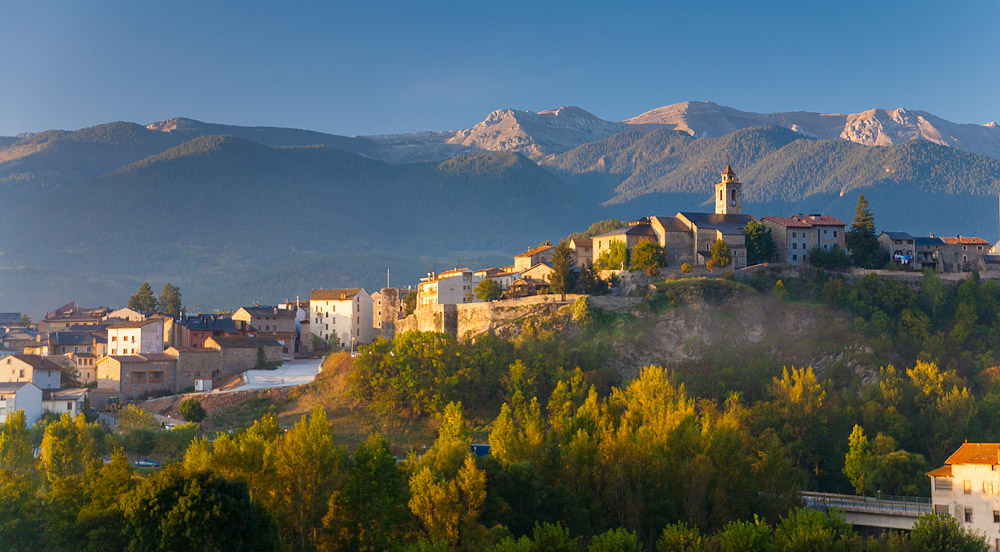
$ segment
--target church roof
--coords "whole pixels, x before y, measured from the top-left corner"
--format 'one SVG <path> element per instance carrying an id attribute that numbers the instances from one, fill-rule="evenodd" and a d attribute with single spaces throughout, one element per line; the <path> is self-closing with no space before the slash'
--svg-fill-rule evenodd
<path id="1" fill-rule="evenodd" d="M 734 172 L 729 164 L 727 164 L 726 170 L 721 174 L 726 175 L 730 175 L 735 176 Z"/>

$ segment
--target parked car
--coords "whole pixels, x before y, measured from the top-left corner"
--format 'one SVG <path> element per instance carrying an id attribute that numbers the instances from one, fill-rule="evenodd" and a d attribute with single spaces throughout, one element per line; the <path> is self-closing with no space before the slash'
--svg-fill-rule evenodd
<path id="1" fill-rule="evenodd" d="M 160 464 L 157 462 L 147 458 L 142 458 L 144 459 L 137 460 L 134 464 L 136 467 L 145 468 L 159 468 Z"/>

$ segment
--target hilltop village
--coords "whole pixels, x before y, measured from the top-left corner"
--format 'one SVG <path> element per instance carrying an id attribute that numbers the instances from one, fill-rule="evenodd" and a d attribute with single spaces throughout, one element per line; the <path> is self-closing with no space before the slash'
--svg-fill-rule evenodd
<path id="1" fill-rule="evenodd" d="M 409 288 L 388 287 L 372 292 L 362 288 L 313 290 L 308 300 L 285 301 L 272 306 L 244 305 L 227 314 L 152 313 L 133 308 L 81 307 L 72 301 L 46 314 L 36 325 L 18 313 L 0 313 L 0 396 L 15 396 L 32 424 L 46 411 L 78 413 L 86 401 L 95 406 L 188 391 L 206 391 L 235 382 L 246 370 L 272 368 L 292 360 L 338 350 L 354 351 L 380 337 L 392 339 L 399 330 L 443 331 L 460 336 L 483 326 L 469 323 L 470 318 L 496 316 L 494 311 L 482 309 L 497 300 L 508 307 L 543 301 L 566 301 L 566 296 L 623 296 L 655 277 L 739 273 L 768 265 L 803 267 L 818 263 L 812 257 L 847 260 L 847 223 L 822 213 L 755 217 L 743 213 L 743 188 L 733 169 L 727 166 L 714 190 L 714 213 L 679 212 L 672 216 L 648 216 L 593 236 L 574 235 L 556 245 L 545 243 L 514 256 L 509 266 L 480 269 L 458 268 L 430 274 Z M 1000 257 L 987 241 L 976 237 L 916 237 L 901 231 L 885 231 L 877 236 L 879 252 L 896 274 L 929 269 L 943 274 L 976 271 L 986 275 L 1000 266 Z M 0 423 L 12 408 L 0 409 Z"/>

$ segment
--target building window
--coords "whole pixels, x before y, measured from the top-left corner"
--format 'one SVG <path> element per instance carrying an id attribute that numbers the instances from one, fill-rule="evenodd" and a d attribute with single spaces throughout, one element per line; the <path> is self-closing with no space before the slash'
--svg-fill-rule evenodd
<path id="1" fill-rule="evenodd" d="M 963 480 L 963 490 L 964 494 L 971 494 L 971 481 L 967 480 Z"/>
<path id="2" fill-rule="evenodd" d="M 971 508 L 964 508 L 964 519 L 965 523 L 972 523 L 973 521 L 973 513 Z"/>
<path id="3" fill-rule="evenodd" d="M 797 237 L 797 233 L 796 232 L 792 232 L 792 236 L 793 238 Z"/>
<path id="4" fill-rule="evenodd" d="M 835 229 L 833 232 L 833 236 L 835 239 L 838 235 L 837 231 Z"/>
<path id="5" fill-rule="evenodd" d="M 943 515 L 948 515 L 949 513 L 948 507 L 947 505 L 937 504 L 938 505 L 934 505 L 934 511 L 936 514 Z"/>
<path id="6" fill-rule="evenodd" d="M 1000 524 L 1000 511 L 994 509 L 993 513 L 993 517 L 994 523 L 996 523 Z"/>
<path id="7" fill-rule="evenodd" d="M 795 261 L 797 261 L 797 255 L 795 254 L 792 255 L 792 260 Z"/>
<path id="8" fill-rule="evenodd" d="M 66 409 L 67 407 L 67 411 L 72 411 L 73 409 L 73 403 L 71 402 L 67 402 Z"/>
<path id="9" fill-rule="evenodd" d="M 795 249 L 799 248 L 798 247 L 798 243 L 797 242 L 793 242 L 792 244 L 792 248 Z"/>

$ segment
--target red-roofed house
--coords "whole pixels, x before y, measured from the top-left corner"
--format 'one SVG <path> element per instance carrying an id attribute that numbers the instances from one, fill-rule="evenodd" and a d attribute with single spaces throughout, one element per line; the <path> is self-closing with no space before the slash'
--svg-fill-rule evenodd
<path id="1" fill-rule="evenodd" d="M 967 531 L 981 534 L 987 537 L 991 550 L 996 550 L 1000 543 L 1000 480 L 1000 443 L 965 443 L 945 461 L 946 465 L 927 473 L 931 482 L 932 504 L 936 513 L 952 515 Z"/>
<path id="2" fill-rule="evenodd" d="M 775 254 L 772 258 L 773 262 L 795 265 L 805 264 L 808 260 L 808 251 L 813 248 L 829 249 L 837 246 L 846 252 L 845 223 L 831 216 L 818 214 L 799 214 L 788 217 L 780 217 L 766 216 L 761 218 L 761 222 L 770 229 L 776 248 Z"/>
<path id="3" fill-rule="evenodd" d="M 940 237 L 944 242 L 952 247 L 952 255 L 953 259 L 950 259 L 958 271 L 962 271 L 981 270 L 983 265 L 982 256 L 990 253 L 991 245 L 986 240 L 976 237 L 966 237 L 961 235 L 953 237 Z"/>

